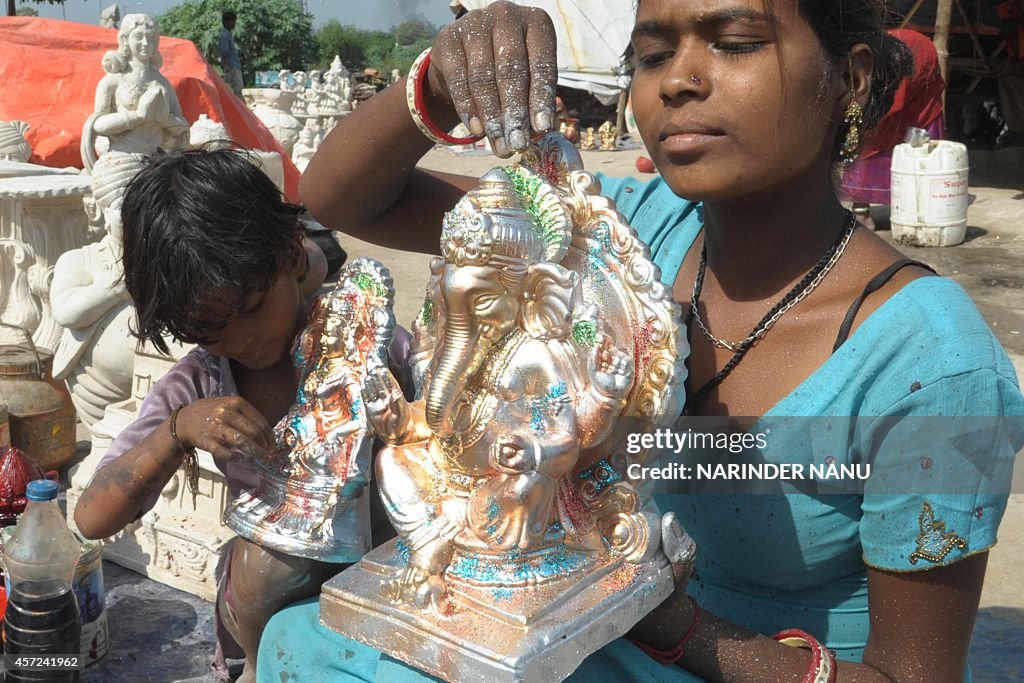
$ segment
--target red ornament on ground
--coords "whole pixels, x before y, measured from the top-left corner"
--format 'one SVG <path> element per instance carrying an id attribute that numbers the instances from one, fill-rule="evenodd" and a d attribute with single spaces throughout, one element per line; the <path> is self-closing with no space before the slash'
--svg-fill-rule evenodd
<path id="1" fill-rule="evenodd" d="M 641 156 L 637 158 L 635 165 L 638 171 L 642 173 L 655 173 L 656 171 L 655 165 L 651 159 L 645 156 Z"/>

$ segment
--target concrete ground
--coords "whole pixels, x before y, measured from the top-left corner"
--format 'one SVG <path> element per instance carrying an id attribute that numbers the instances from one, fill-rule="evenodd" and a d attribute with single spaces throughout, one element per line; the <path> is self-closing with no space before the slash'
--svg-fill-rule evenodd
<path id="1" fill-rule="evenodd" d="M 971 154 L 971 195 L 968 237 L 964 245 L 952 248 L 904 249 L 907 254 L 924 261 L 964 285 L 1015 362 L 1019 375 L 1024 376 L 1024 273 L 1019 269 L 1024 260 L 1024 150 L 1005 150 L 1000 153 Z M 86 671 L 82 682 L 136 680 L 168 681 L 204 673 L 213 650 L 212 605 L 156 583 L 106 563 L 112 649 L 106 658 Z M 1024 467 L 1017 467 L 1013 494 L 1000 531 L 999 543 L 992 552 L 970 656 L 976 682 L 1024 681 L 1024 556 Z M 406 326 L 420 309 L 430 256 L 384 249 L 344 236 L 341 240 L 350 257 L 371 256 L 388 265 L 394 277 L 397 295 L 396 318 Z M 478 176 L 499 163 L 494 157 L 482 154 L 457 155 L 435 148 L 422 162 L 423 167 Z M 586 169 L 613 175 L 639 175 L 634 166 L 639 150 L 583 153 Z"/>

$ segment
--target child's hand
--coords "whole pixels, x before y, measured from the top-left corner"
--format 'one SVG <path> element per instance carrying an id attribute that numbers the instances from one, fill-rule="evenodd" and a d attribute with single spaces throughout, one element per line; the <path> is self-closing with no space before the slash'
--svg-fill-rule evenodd
<path id="1" fill-rule="evenodd" d="M 179 413 L 175 424 L 177 436 L 182 442 L 207 451 L 216 458 L 227 461 L 263 457 L 273 449 L 274 439 L 273 432 L 261 413 L 243 398 L 236 396 L 201 399 L 182 408 Z"/>

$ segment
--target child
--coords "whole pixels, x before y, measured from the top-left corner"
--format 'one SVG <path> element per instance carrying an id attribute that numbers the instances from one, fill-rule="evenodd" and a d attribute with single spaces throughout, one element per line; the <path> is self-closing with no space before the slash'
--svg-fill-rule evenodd
<path id="1" fill-rule="evenodd" d="M 126 188 L 123 206 L 125 284 L 137 307 L 137 336 L 166 352 L 165 335 L 199 345 L 155 384 L 142 404 L 138 419 L 114 440 L 75 509 L 75 521 L 85 537 L 95 539 L 113 535 L 151 508 L 191 447 L 209 451 L 225 476 L 232 495 L 257 484 L 252 459 L 265 454 L 275 441 L 271 429 L 292 403 L 298 383 L 289 352 L 295 337 L 304 328 L 308 295 L 320 284 L 325 267 L 314 245 L 314 259 L 307 258 L 299 216 L 302 208 L 285 202 L 271 181 L 242 151 L 222 150 L 157 154 Z M 230 547 L 218 591 L 218 655 L 213 669 L 226 677 L 223 656 L 241 657 L 232 637 L 247 658 L 241 680 L 255 681 L 255 658 L 262 627 L 276 610 L 294 600 L 317 594 L 321 583 L 338 570 L 337 566 L 280 554 L 238 537 Z M 309 262 L 320 263 L 320 277 L 311 282 Z"/>
<path id="2" fill-rule="evenodd" d="M 908 486 L 882 495 L 871 480 L 861 493 L 820 496 L 784 488 L 785 494 L 696 496 L 676 491 L 657 498 L 662 511 L 672 510 L 700 547 L 695 581 L 679 571 L 676 591 L 631 632 L 590 656 L 573 675 L 575 681 L 836 681 L 849 681 L 968 681 L 967 653 L 988 557 L 1006 503 L 1015 432 L 1000 418 L 1024 414 L 1014 368 L 963 289 L 910 260 L 853 221 L 836 197 L 835 171 L 856 156 L 860 143 L 892 102 L 892 90 L 913 67 L 907 47 L 884 32 L 884 3 L 877 0 L 638 0 L 632 40 L 636 64 L 630 95 L 639 132 L 661 176 L 648 182 L 602 178 L 603 190 L 651 248 L 653 259 L 684 310 L 689 340 L 687 413 L 694 416 L 859 418 L 857 433 L 842 431 L 832 455 L 912 474 L 931 467 L 931 453 L 955 464 L 957 454 L 922 428 L 917 439 L 895 448 L 888 427 L 906 417 L 919 426 L 938 415 L 960 442 L 978 446 L 980 466 L 930 470 L 950 494 L 927 495 Z M 425 75 L 411 84 L 423 107 L 409 107 L 403 84 L 374 97 L 333 129 L 303 175 L 300 191 L 311 212 L 326 224 L 377 242 L 437 252 L 442 215 L 478 180 L 417 169 L 417 160 L 460 120 L 504 157 L 527 146 L 530 134 L 552 128 L 555 109 L 556 51 L 553 22 L 541 10 L 498 1 L 440 30 Z M 305 601 L 281 610 L 267 625 L 260 660 L 262 680 L 422 680 L 416 671 L 319 625 L 317 604 Z M 804 464 L 823 457 L 813 440 L 795 438 L 785 446 L 772 435 L 765 461 Z M 1004 491 L 984 490 L 981 470 L 999 472 Z M 815 654 L 777 641 L 792 627 Z M 367 184 L 376 191 L 357 204 L 346 198 Z M 985 430 L 965 416 L 990 416 Z M 390 154 L 379 154 L 378 140 L 391 141 Z"/>

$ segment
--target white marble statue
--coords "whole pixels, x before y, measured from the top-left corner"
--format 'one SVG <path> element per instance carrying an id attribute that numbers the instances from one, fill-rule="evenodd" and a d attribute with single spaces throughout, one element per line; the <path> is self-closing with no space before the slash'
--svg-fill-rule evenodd
<path id="1" fill-rule="evenodd" d="M 79 416 L 90 427 L 102 418 L 107 405 L 126 399 L 130 395 L 135 344 L 128 328 L 135 312 L 124 284 L 120 264 L 122 238 L 120 210 L 126 185 L 141 168 L 142 155 L 111 151 L 101 156 L 92 168 L 92 198 L 85 205 L 94 225 L 102 225 L 105 233 L 100 241 L 66 252 L 57 260 L 50 292 L 54 319 L 65 328 L 54 359 L 54 378 L 66 380 Z"/>
<path id="2" fill-rule="evenodd" d="M 130 14 L 124 17 L 118 32 L 118 49 L 104 54 L 103 63 L 106 74 L 97 86 L 94 112 L 87 120 L 83 129 L 81 153 L 86 170 L 90 170 L 97 157 L 97 136 L 104 136 L 109 142 L 108 150 L 131 153 L 150 153 L 157 148 L 174 149 L 187 145 L 188 126 L 173 87 L 159 71 L 162 61 L 158 49 L 159 35 L 155 21 L 150 15 Z"/>
<path id="3" fill-rule="evenodd" d="M 0 121 L 0 160 L 27 162 L 31 155 L 32 150 L 25 136 L 30 127 L 25 121 L 16 121 L 4 122 Z"/>
<path id="4" fill-rule="evenodd" d="M 304 93 L 304 97 L 307 112 L 314 115 L 319 113 L 319 106 L 321 95 L 322 83 L 320 70 L 311 70 L 309 73 L 309 79 Z"/>
<path id="5" fill-rule="evenodd" d="M 119 5 L 115 3 L 103 9 L 100 16 L 100 26 L 104 28 L 117 29 L 120 21 L 120 10 Z"/>
<path id="6" fill-rule="evenodd" d="M 314 119 L 308 119 L 305 125 L 299 133 L 299 138 L 293 149 L 292 160 L 300 172 L 304 172 L 319 146 L 318 131 L 319 126 L 315 125 Z"/>
<path id="7" fill-rule="evenodd" d="M 255 114 L 283 147 L 287 155 L 291 155 L 303 124 L 291 114 L 291 106 L 297 96 L 296 92 L 279 90 L 274 88 L 253 89 L 256 99 L 256 103 L 252 110 Z"/>
<path id="8" fill-rule="evenodd" d="M 232 142 L 229 134 L 224 124 L 220 122 L 216 122 L 208 118 L 207 114 L 201 114 L 196 122 L 191 126 L 189 134 L 189 143 L 192 148 L 201 148 L 208 150 L 223 149 L 231 146 Z"/>
<path id="9" fill-rule="evenodd" d="M 303 116 L 307 114 L 307 106 L 305 97 L 307 76 L 306 72 L 302 71 L 295 71 L 292 79 L 293 83 L 292 88 L 296 94 L 292 107 L 291 113 L 296 116 Z"/>
<path id="10" fill-rule="evenodd" d="M 283 91 L 295 91 L 296 89 L 292 81 L 293 79 L 291 70 L 285 69 L 279 70 L 279 89 Z"/>

